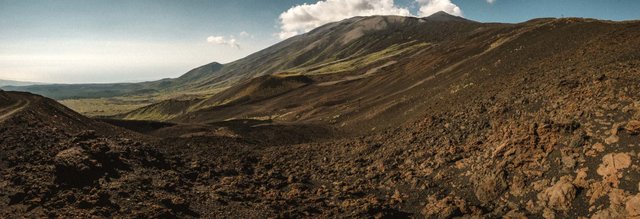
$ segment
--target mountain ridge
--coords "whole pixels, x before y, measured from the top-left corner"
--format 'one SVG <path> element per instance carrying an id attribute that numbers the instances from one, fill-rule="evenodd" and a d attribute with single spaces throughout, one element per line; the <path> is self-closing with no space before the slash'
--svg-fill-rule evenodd
<path id="1" fill-rule="evenodd" d="M 20 81 L 10 80 L 6 80 L 0 79 L 0 88 L 7 86 L 22 86 L 37 85 L 46 84 L 44 83 L 34 82 Z"/>
<path id="2" fill-rule="evenodd" d="M 350 83 L 355 84 L 374 79 L 384 81 L 393 81 L 396 85 L 381 85 L 390 91 L 386 94 L 381 94 L 389 101 L 391 97 L 404 95 L 426 84 L 433 84 L 436 78 L 451 72 L 460 72 L 462 68 L 469 69 L 468 63 L 486 59 L 497 61 L 490 57 L 497 52 L 504 51 L 503 47 L 536 32 L 543 33 L 548 30 L 577 28 L 585 30 L 577 25 L 598 27 L 604 31 L 624 23 L 610 23 L 585 19 L 568 18 L 562 19 L 536 19 L 518 24 L 486 24 L 469 21 L 461 21 L 452 15 L 436 14 L 434 18 L 446 17 L 445 21 L 434 21 L 434 23 L 421 23 L 422 18 L 414 18 L 390 16 L 355 17 L 341 22 L 328 24 L 290 40 L 297 41 L 322 36 L 339 45 L 345 36 L 351 36 L 352 31 L 362 27 L 371 29 L 372 38 L 381 38 L 375 31 L 388 37 L 387 33 L 393 32 L 393 26 L 385 26 L 390 23 L 401 23 L 408 22 L 415 26 L 419 34 L 424 28 L 433 33 L 422 40 L 411 35 L 397 38 L 390 38 L 389 42 L 377 43 L 378 48 L 369 47 L 373 52 L 358 53 L 358 50 L 345 50 L 357 55 L 337 57 L 332 61 L 319 64 L 304 64 L 295 66 L 304 66 L 279 72 L 275 75 L 289 76 L 302 75 L 310 77 L 317 83 L 294 92 L 288 98 L 274 97 L 269 102 L 257 103 L 261 107 L 251 106 L 227 105 L 220 101 L 218 105 L 202 104 L 209 99 L 219 98 L 215 95 L 194 101 L 180 111 L 182 115 L 162 116 L 171 119 L 162 121 L 187 122 L 212 122 L 236 118 L 278 118 L 284 121 L 295 121 L 320 122 L 318 118 L 333 117 L 324 113 L 339 115 L 345 113 L 336 111 L 326 112 L 316 112 L 311 115 L 304 115 L 321 106 L 299 98 L 321 93 L 317 98 L 333 93 L 342 99 L 359 99 L 364 97 L 345 93 L 340 94 L 332 91 L 328 91 L 324 88 L 338 87 Z M 405 72 L 408 68 L 416 72 L 403 76 L 414 78 L 408 80 L 398 76 L 385 76 L 380 72 Z M 287 102 L 300 101 L 314 107 L 287 107 Z M 399 104 L 395 101 L 386 103 L 371 100 L 371 105 Z M 328 106 L 345 105 L 343 101 L 331 100 Z M 385 116 L 384 110 L 374 117 L 390 119 L 396 116 Z M 243 85 L 240 83 L 228 89 L 241 91 Z M 116 118 L 136 119 L 136 116 L 124 114 Z M 351 125 L 358 126 L 367 119 L 361 118 Z M 282 113 L 258 109 L 280 109 Z M 482 63 L 477 63 L 484 68 L 496 68 Z M 459 25 L 455 32 L 448 32 L 455 25 Z M 340 26 L 346 26 L 345 31 L 335 34 L 340 30 Z M 313 48 L 318 46 L 304 42 L 307 47 Z M 423 70 L 415 69 L 421 65 L 429 69 Z M 392 30 L 380 29 L 381 26 L 392 28 Z M 547 38 L 553 37 L 554 32 L 549 32 Z M 411 33 L 411 29 L 403 29 L 405 33 Z M 532 57 L 545 58 L 532 53 Z M 454 81 L 447 81 L 444 85 L 449 85 Z M 356 34 L 354 38 L 366 37 Z M 321 52 L 310 50 L 315 55 Z M 362 84 L 372 90 L 369 84 Z M 146 119 L 154 117 L 142 116 Z M 391 126 L 397 123 L 387 123 Z M 341 119 L 336 119 L 338 124 Z"/>
<path id="3" fill-rule="evenodd" d="M 293 43 L 299 48 L 303 48 L 310 44 L 306 41 L 301 43 L 299 39 L 305 39 L 309 37 L 317 37 L 312 30 L 311 32 L 292 37 L 241 59 L 222 65 L 216 62 L 204 65 L 193 69 L 177 78 L 137 83 L 93 84 L 43 85 L 24 87 L 7 87 L 8 90 L 27 91 L 51 97 L 59 100 L 79 98 L 108 97 L 164 92 L 173 92 L 183 89 L 194 91 L 212 89 L 225 88 L 235 82 L 266 74 L 271 74 L 305 64 L 319 63 L 328 57 L 312 60 L 305 60 L 304 55 L 288 62 L 283 62 L 273 58 L 264 60 L 265 56 L 272 55 L 276 57 L 284 57 L 294 55 L 289 51 L 282 51 L 286 48 L 291 48 Z M 373 19 L 380 23 L 389 22 L 376 20 L 385 17 L 390 18 L 391 22 L 409 19 L 415 21 L 426 19 L 430 17 L 422 18 L 391 16 L 370 16 L 368 17 L 355 17 L 327 24 L 315 29 L 316 31 L 325 28 L 348 25 L 358 20 L 361 22 Z M 451 19 L 446 20 L 459 22 L 468 20 L 450 15 Z M 202 72 L 197 75 L 193 72 Z M 100 92 L 105 95 L 96 95 Z M 367 29 L 365 24 L 363 28 Z M 258 68 L 255 66 L 263 66 Z M 353 34 L 362 35 L 357 33 Z"/>

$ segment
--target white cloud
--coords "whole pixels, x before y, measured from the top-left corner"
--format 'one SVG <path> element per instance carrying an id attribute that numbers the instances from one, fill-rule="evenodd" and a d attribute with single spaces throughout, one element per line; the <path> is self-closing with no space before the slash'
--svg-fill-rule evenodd
<path id="1" fill-rule="evenodd" d="M 323 0 L 313 4 L 306 4 L 295 6 L 284 12 L 279 17 L 281 30 L 278 37 L 285 39 L 311 30 L 327 23 L 333 22 L 356 16 L 389 15 L 412 16 L 408 9 L 395 5 L 393 0 Z"/>
<path id="2" fill-rule="evenodd" d="M 300 34 L 305 33 L 313 29 L 328 23 L 337 21 L 356 16 L 388 15 L 409 16 L 415 16 L 407 8 L 396 5 L 393 0 L 321 0 L 314 4 L 306 4 L 295 6 L 282 13 L 279 17 L 280 23 L 280 32 L 277 34 L 281 40 Z M 450 14 L 458 16 L 462 16 L 462 10 L 456 5 L 449 0 L 414 0 L 420 5 L 418 16 L 427 16 L 439 11 L 444 11 Z"/>
<path id="3" fill-rule="evenodd" d="M 449 14 L 457 16 L 462 16 L 462 11 L 458 6 L 451 2 L 451 0 L 417 0 L 417 1 L 421 6 L 419 10 L 419 16 L 424 17 L 431 15 L 440 11 L 443 11 Z"/>
<path id="4" fill-rule="evenodd" d="M 239 36 L 242 37 L 249 37 L 250 35 L 248 32 L 244 31 L 243 31 L 239 33 Z"/>
<path id="5" fill-rule="evenodd" d="M 488 2 L 486 3 L 492 4 L 497 0 L 485 0 Z"/>
<path id="6" fill-rule="evenodd" d="M 236 39 L 232 36 L 227 39 L 223 36 L 210 36 L 208 37 L 207 38 L 207 42 L 210 43 L 220 45 L 226 45 L 230 46 L 234 48 L 240 48 L 240 45 L 238 44 Z"/>
<path id="7" fill-rule="evenodd" d="M 207 42 L 217 44 L 222 44 L 226 43 L 226 41 L 223 36 L 210 36 L 207 38 Z"/>

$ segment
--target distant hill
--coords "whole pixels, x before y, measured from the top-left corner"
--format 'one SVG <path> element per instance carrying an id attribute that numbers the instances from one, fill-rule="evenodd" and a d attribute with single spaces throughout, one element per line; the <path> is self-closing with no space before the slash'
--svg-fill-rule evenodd
<path id="1" fill-rule="evenodd" d="M 58 100 L 73 99 L 96 98 L 104 98 L 126 96 L 145 96 L 165 93 L 171 91 L 177 91 L 182 92 L 195 89 L 184 89 L 184 85 L 192 84 L 199 79 L 215 72 L 221 68 L 221 64 L 215 62 L 197 68 L 190 71 L 178 78 L 172 79 L 163 79 L 155 81 L 132 83 L 111 83 L 79 84 L 40 84 L 36 83 L 20 85 L 16 84 L 8 84 L 0 87 L 5 90 L 10 91 L 19 91 L 28 92 L 41 95 Z"/>
<path id="2" fill-rule="evenodd" d="M 0 79 L 0 88 L 6 86 L 23 86 L 36 85 L 40 85 L 45 83 L 31 82 L 18 81 L 8 80 L 4 80 Z"/>
<path id="3" fill-rule="evenodd" d="M 151 88 L 146 88 L 146 83 L 120 83 L 116 84 L 52 84 L 40 85 L 18 86 L 5 86 L 1 88 L 8 91 L 19 91 L 28 92 L 45 96 L 54 99 L 59 100 L 81 98 L 99 98 L 121 96 L 127 95 L 146 94 L 157 92 L 158 90 Z"/>

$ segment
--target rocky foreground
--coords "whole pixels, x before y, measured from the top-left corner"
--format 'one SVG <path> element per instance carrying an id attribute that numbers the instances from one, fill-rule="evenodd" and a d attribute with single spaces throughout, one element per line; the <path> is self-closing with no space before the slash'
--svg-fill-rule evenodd
<path id="1" fill-rule="evenodd" d="M 506 91 L 448 110 L 435 109 L 424 119 L 362 137 L 349 137 L 302 139 L 291 143 L 288 138 L 265 140 L 255 133 L 265 129 L 229 126 L 204 128 L 198 135 L 171 136 L 164 133 L 164 138 L 138 134 L 82 117 L 45 98 L 10 93 L 11 98 L 32 98 L 31 105 L 3 122 L 0 128 L 1 164 L 0 193 L 3 217 L 23 216 L 44 217 L 112 217 L 117 216 L 156 217 L 406 217 L 449 218 L 459 216 L 488 217 L 557 217 L 627 218 L 640 215 L 639 175 L 640 119 L 640 86 L 635 71 L 631 74 L 598 75 L 577 81 L 578 87 L 566 89 L 563 82 L 543 86 L 559 88 L 562 92 L 546 98 L 547 104 L 536 104 L 543 99 L 537 92 L 514 97 Z"/>

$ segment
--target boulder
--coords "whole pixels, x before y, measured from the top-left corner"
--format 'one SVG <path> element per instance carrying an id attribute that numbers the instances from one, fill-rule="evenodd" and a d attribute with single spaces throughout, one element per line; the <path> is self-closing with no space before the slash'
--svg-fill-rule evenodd
<path id="1" fill-rule="evenodd" d="M 467 212 L 467 207 L 466 202 L 462 199 L 458 197 L 452 196 L 448 196 L 442 199 L 438 199 L 434 196 L 430 196 L 427 201 L 427 205 L 423 208 L 422 212 L 425 218 L 450 218 L 462 216 Z"/>
<path id="2" fill-rule="evenodd" d="M 636 135 L 640 134 L 640 121 L 636 120 L 631 120 L 633 121 L 629 121 L 625 127 L 625 129 L 629 134 Z"/>
<path id="3" fill-rule="evenodd" d="M 96 172 L 101 166 L 87 151 L 80 147 L 73 147 L 59 152 L 54 158 L 54 162 L 56 170 L 56 182 L 66 185 L 84 185 L 95 179 Z"/>
<path id="4" fill-rule="evenodd" d="M 475 188 L 475 194 L 479 201 L 483 203 L 483 204 L 487 204 L 491 203 L 500 197 L 504 192 L 507 188 L 507 185 L 504 172 L 500 171 L 501 172 L 496 172 L 489 174 L 481 176 L 476 179 Z"/>
<path id="5" fill-rule="evenodd" d="M 564 176 L 557 182 L 552 186 L 539 193 L 538 196 L 539 201 L 545 206 L 552 209 L 566 211 L 570 209 L 572 201 L 573 201 L 576 195 L 576 189 L 572 182 L 573 180 L 568 176 Z"/>
<path id="6" fill-rule="evenodd" d="M 95 168 L 97 164 L 96 160 L 91 159 L 89 154 L 85 150 L 80 147 L 73 147 L 62 151 L 57 154 L 54 158 L 55 165 L 57 169 L 65 171 L 72 171 L 78 173 L 89 171 Z"/>
<path id="7" fill-rule="evenodd" d="M 629 198 L 625 205 L 625 208 L 629 217 L 640 217 L 640 195 L 636 195 L 630 198 Z"/>

